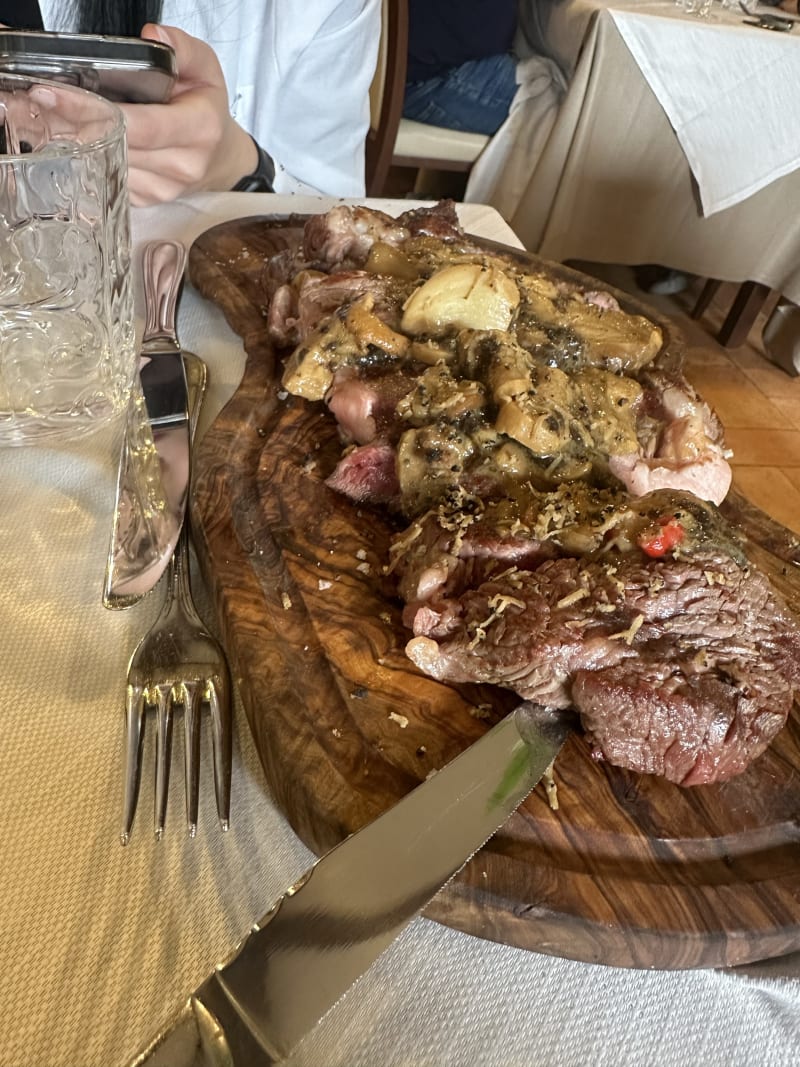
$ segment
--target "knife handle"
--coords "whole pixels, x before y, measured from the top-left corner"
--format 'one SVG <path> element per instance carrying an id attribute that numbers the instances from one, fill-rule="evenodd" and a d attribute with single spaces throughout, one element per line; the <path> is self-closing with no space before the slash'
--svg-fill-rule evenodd
<path id="1" fill-rule="evenodd" d="M 169 341 L 177 346 L 176 321 L 176 308 L 183 280 L 187 257 L 185 246 L 177 242 L 164 240 L 147 243 L 143 253 L 143 271 L 145 291 L 146 318 L 142 342 Z"/>

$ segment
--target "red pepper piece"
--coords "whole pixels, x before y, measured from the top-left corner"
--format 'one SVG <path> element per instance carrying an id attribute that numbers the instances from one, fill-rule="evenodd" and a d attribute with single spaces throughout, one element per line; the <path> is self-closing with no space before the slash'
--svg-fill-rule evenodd
<path id="1" fill-rule="evenodd" d="M 658 529 L 654 531 L 652 527 L 639 538 L 638 544 L 647 555 L 654 558 L 662 557 L 668 552 L 682 542 L 685 537 L 685 530 L 678 520 L 673 516 L 664 516 L 658 520 Z"/>

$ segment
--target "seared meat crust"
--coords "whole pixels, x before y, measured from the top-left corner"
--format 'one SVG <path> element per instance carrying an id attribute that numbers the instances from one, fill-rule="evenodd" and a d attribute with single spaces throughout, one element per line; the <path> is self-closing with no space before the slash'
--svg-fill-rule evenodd
<path id="1" fill-rule="evenodd" d="M 645 564 L 633 554 L 612 565 L 574 559 L 549 560 L 533 571 L 516 570 L 416 614 L 407 653 L 423 670 L 446 682 L 487 682 L 512 689 L 519 695 L 551 707 L 575 707 L 596 757 L 642 772 L 659 774 L 684 786 L 722 780 L 745 769 L 783 726 L 791 708 L 793 688 L 800 686 L 800 632 L 789 612 L 775 598 L 763 576 L 714 555 Z"/>

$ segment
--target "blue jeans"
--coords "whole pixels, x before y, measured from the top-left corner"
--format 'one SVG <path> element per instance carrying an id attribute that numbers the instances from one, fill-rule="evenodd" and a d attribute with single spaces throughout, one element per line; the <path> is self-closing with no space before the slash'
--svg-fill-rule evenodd
<path id="1" fill-rule="evenodd" d="M 516 61 L 509 53 L 470 61 L 441 75 L 424 81 L 406 84 L 403 113 L 406 118 L 441 127 L 490 135 L 494 134 L 506 118 L 517 87 L 515 78 Z"/>

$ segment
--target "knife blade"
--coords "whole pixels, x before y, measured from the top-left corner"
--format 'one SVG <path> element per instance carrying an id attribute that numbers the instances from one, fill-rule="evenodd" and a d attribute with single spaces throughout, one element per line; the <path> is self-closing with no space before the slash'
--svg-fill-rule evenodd
<path id="1" fill-rule="evenodd" d="M 229 961 L 219 966 L 195 992 L 176 1017 L 132 1063 L 131 1067 L 177 1067 L 206 1064 L 212 1067 L 263 1067 L 280 1062 L 384 951 L 408 923 L 463 866 L 529 794 L 556 757 L 571 726 L 571 717 L 525 702 L 443 768 L 382 815 L 320 858 L 253 928 Z"/>
<path id="2" fill-rule="evenodd" d="M 186 248 L 174 241 L 157 241 L 145 246 L 143 254 L 145 305 L 145 325 L 141 344 L 139 373 L 130 404 L 119 472 L 115 514 L 102 600 L 107 608 L 123 608 L 135 603 L 156 585 L 173 553 L 184 518 L 188 490 L 190 434 L 187 386 L 182 352 L 175 329 L 175 315 L 186 264 Z"/>

